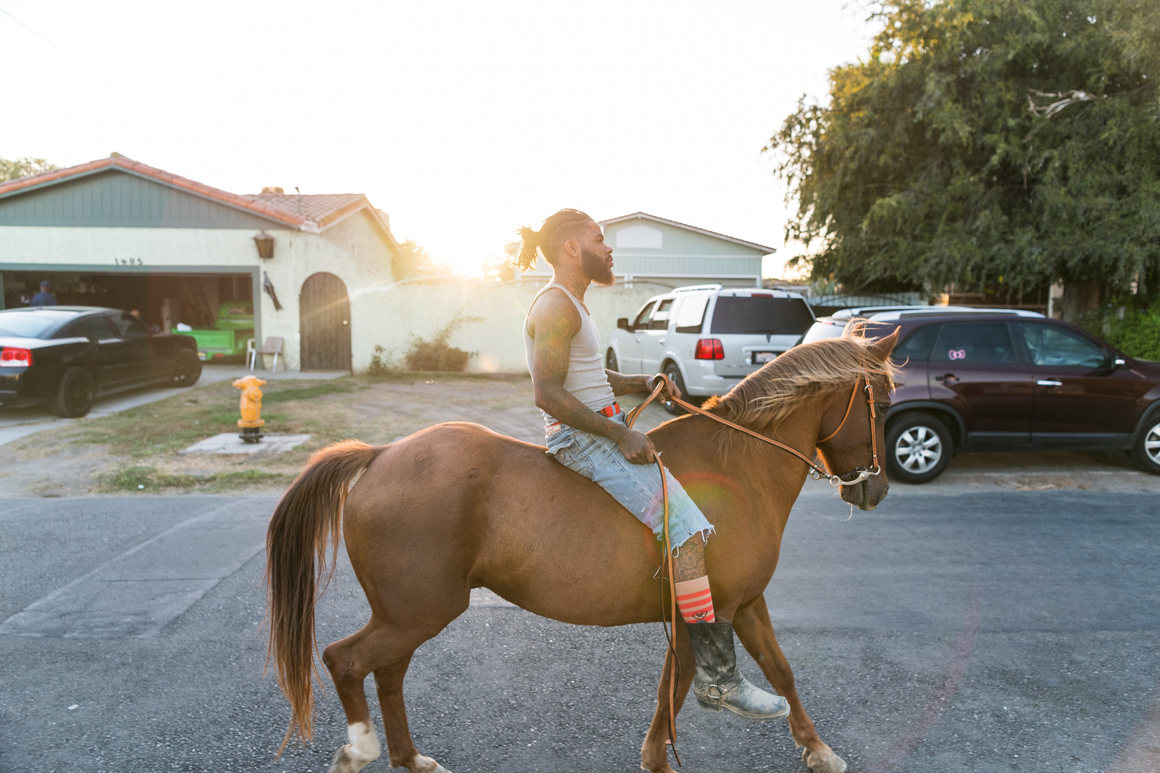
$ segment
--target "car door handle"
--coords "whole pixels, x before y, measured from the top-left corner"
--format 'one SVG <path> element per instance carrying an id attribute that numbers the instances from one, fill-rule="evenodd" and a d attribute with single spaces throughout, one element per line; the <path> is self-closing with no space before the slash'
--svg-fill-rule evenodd
<path id="1" fill-rule="evenodd" d="M 1036 382 L 1038 386 L 1051 387 L 1058 387 L 1063 385 L 1061 381 L 1057 380 L 1049 379 L 1040 379 Z"/>
<path id="2" fill-rule="evenodd" d="M 947 373 L 942 375 L 933 377 L 935 381 L 944 383 L 948 385 L 952 384 L 958 380 L 954 373 Z"/>

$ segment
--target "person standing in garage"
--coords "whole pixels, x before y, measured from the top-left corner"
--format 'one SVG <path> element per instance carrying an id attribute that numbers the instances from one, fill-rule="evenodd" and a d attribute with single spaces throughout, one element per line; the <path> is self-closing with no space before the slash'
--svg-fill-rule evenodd
<path id="1" fill-rule="evenodd" d="M 51 283 L 46 280 L 40 282 L 40 292 L 36 293 L 32 298 L 29 305 L 33 307 L 50 306 L 58 305 L 57 299 L 55 295 L 51 290 Z"/>

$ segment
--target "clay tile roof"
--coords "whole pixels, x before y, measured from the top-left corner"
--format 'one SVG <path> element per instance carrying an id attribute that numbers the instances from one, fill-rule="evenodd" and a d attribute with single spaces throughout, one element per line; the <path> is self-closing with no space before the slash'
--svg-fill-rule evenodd
<path id="1" fill-rule="evenodd" d="M 227 205 L 247 210 L 300 230 L 317 232 L 370 205 L 369 200 L 362 194 L 285 195 L 277 194 L 237 195 L 133 160 L 119 154 L 66 168 L 0 183 L 0 197 L 74 178 L 86 176 L 116 167 Z"/>
<path id="2" fill-rule="evenodd" d="M 250 201 L 268 206 L 290 214 L 303 217 L 318 224 L 322 229 L 355 212 L 370 204 L 364 194 L 309 194 L 305 195 L 266 193 L 244 196 Z"/>

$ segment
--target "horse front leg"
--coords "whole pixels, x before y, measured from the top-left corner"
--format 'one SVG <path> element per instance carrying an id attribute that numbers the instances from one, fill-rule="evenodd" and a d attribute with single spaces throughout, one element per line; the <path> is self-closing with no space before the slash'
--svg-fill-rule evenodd
<path id="1" fill-rule="evenodd" d="M 672 711 L 670 715 L 670 678 L 673 655 L 672 648 L 667 651 L 663 670 L 657 693 L 657 706 L 641 751 L 641 768 L 652 773 L 676 773 L 668 763 L 668 747 L 670 716 L 675 720 L 689 691 L 694 675 L 692 648 L 684 624 L 677 624 L 672 627 L 675 648 L 684 667 L 680 668 L 673 696 Z"/>
<path id="2" fill-rule="evenodd" d="M 812 773 L 843 773 L 847 766 L 843 759 L 820 739 L 813 723 L 803 706 L 795 686 L 792 670 L 777 641 L 764 597 L 760 596 L 739 609 L 733 620 L 734 628 L 742 644 L 759 665 L 769 682 L 788 702 L 791 711 L 787 719 L 795 743 L 803 749 L 802 756 L 804 762 Z"/>

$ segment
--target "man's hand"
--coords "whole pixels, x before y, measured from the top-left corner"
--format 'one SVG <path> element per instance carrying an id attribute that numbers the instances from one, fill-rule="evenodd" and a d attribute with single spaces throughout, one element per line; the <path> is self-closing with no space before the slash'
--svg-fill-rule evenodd
<path id="1" fill-rule="evenodd" d="M 663 381 L 665 386 L 661 394 L 662 399 L 669 400 L 681 398 L 683 396 L 680 390 L 673 381 L 663 374 L 658 374 L 650 380 L 650 387 L 648 391 L 655 387 L 657 381 Z"/>
<path id="2" fill-rule="evenodd" d="M 628 461 L 635 464 L 647 464 L 653 462 L 655 455 L 655 448 L 650 438 L 642 432 L 628 429 L 618 442 L 618 448 Z"/>

